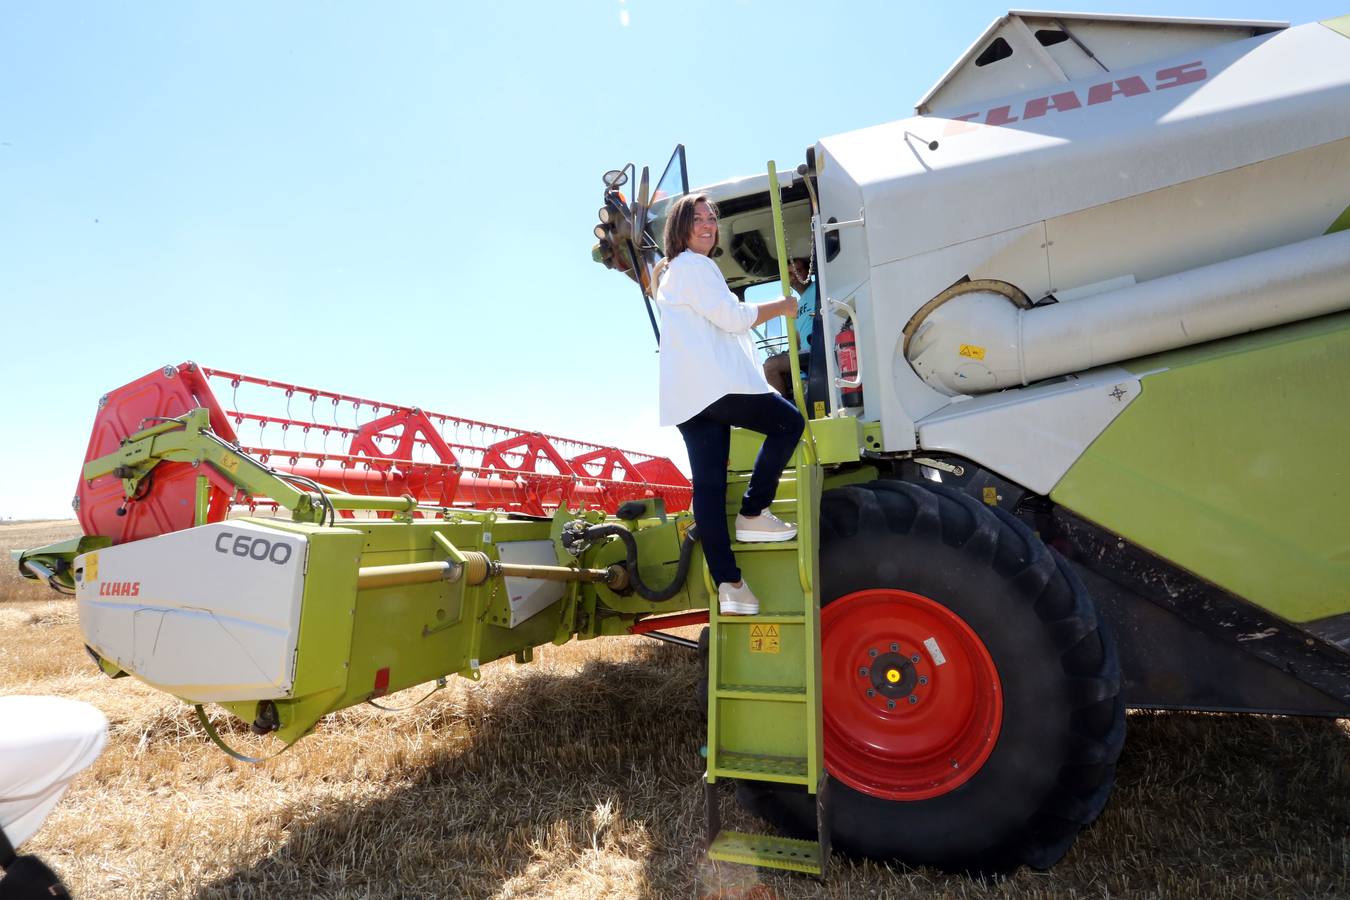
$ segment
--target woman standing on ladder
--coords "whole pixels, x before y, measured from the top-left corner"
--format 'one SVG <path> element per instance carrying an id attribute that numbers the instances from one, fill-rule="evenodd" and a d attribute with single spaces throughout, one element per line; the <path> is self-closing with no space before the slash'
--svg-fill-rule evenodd
<path id="1" fill-rule="evenodd" d="M 751 328 L 779 316 L 795 317 L 797 301 L 790 297 L 759 304 L 742 303 L 730 290 L 711 255 L 718 242 L 717 212 L 705 195 L 685 195 L 673 203 L 664 227 L 665 260 L 655 270 L 656 298 L 662 313 L 660 352 L 660 423 L 678 427 L 686 444 L 692 472 L 693 510 L 710 574 L 717 587 L 721 615 L 755 615 L 760 602 L 742 578 L 733 553 L 725 513 L 731 426 L 746 428 L 766 435 L 734 525 L 737 541 L 789 541 L 797 535 L 797 526 L 781 521 L 768 510 L 783 472 L 805 427 L 799 412 L 766 382 L 749 338 Z"/>

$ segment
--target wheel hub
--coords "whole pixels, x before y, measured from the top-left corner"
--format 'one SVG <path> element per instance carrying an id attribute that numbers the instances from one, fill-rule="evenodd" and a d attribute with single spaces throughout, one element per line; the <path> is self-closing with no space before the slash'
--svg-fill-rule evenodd
<path id="1" fill-rule="evenodd" d="M 900 644 L 896 641 L 889 644 L 890 650 L 882 654 L 875 648 L 869 648 L 867 655 L 859 667 L 860 688 L 868 699 L 876 701 L 885 709 L 887 700 L 904 701 L 908 704 L 917 703 L 919 698 L 917 691 L 921 681 L 926 686 L 928 682 L 927 674 L 919 672 L 918 665 L 923 659 L 917 653 L 910 655 L 898 652 Z M 909 700 L 912 695 L 915 699 Z"/>
<path id="2" fill-rule="evenodd" d="M 1001 725 L 1002 693 L 997 669 L 983 642 L 963 619 L 944 606 L 922 595 L 891 589 L 874 589 L 840 597 L 822 610 L 822 686 L 824 705 L 826 766 L 834 777 L 865 793 L 890 799 L 920 800 L 946 793 L 973 777 L 993 749 Z"/>

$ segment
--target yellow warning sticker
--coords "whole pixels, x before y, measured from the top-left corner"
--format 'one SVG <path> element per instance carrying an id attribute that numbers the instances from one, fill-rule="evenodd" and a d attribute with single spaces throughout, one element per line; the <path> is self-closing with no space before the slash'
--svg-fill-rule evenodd
<path id="1" fill-rule="evenodd" d="M 825 402 L 821 400 L 817 400 L 814 404 L 813 418 L 824 418 L 826 414 Z"/>
<path id="2" fill-rule="evenodd" d="M 987 505 L 992 506 L 998 506 L 999 498 L 997 488 L 992 486 L 987 486 L 982 489 L 983 502 Z"/>
<path id="3" fill-rule="evenodd" d="M 749 638 L 749 650 L 753 653 L 765 653 L 778 654 L 781 648 L 779 626 L 775 624 L 755 624 L 751 626 Z"/>
<path id="4" fill-rule="evenodd" d="M 976 360 L 984 360 L 986 352 L 984 347 L 976 345 L 961 344 L 959 348 L 959 354 L 960 356 Z"/>
<path id="5" fill-rule="evenodd" d="M 678 541 L 682 544 L 688 532 L 692 528 L 695 523 L 692 517 L 687 517 L 677 520 L 676 524 Z"/>
<path id="6" fill-rule="evenodd" d="M 98 554 L 96 553 L 90 553 L 85 557 L 83 581 L 87 582 L 96 581 L 98 578 Z"/>
<path id="7" fill-rule="evenodd" d="M 221 468 L 230 473 L 237 473 L 240 463 L 240 459 L 235 455 L 228 453 L 223 453 L 220 462 Z"/>

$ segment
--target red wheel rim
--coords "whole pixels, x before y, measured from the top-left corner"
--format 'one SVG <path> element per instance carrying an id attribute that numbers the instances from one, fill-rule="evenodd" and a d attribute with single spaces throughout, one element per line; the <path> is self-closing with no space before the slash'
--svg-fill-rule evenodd
<path id="1" fill-rule="evenodd" d="M 965 621 L 945 607 L 924 596 L 900 590 L 872 589 L 843 596 L 822 609 L 822 682 L 825 764 L 832 776 L 862 793 L 893 800 L 922 800 L 952 791 L 975 775 L 991 754 L 1001 727 L 1003 699 L 998 671 L 985 645 Z"/>

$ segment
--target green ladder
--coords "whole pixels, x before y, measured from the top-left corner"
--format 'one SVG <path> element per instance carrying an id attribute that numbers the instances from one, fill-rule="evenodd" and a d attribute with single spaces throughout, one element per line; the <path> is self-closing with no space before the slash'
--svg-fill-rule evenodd
<path id="1" fill-rule="evenodd" d="M 720 616 L 717 606 L 717 591 L 704 567 L 704 577 L 710 586 L 707 761 L 704 794 L 710 859 L 808 873 L 823 879 L 831 849 L 826 819 L 826 778 L 823 766 L 818 585 L 816 575 L 818 548 L 817 514 L 821 488 L 821 467 L 805 460 L 804 446 L 798 448 L 795 468 L 786 470 L 771 509 L 776 516 L 799 525 L 797 540 L 777 543 L 736 543 L 732 545 L 744 578 L 761 602 L 758 616 Z M 723 831 L 715 783 L 720 778 L 802 785 L 816 797 L 818 841 L 801 840 L 774 835 Z M 728 517 L 734 518 L 750 472 L 733 468 L 728 477 Z M 753 460 L 759 436 L 733 430 L 732 467 L 740 460 Z"/>

